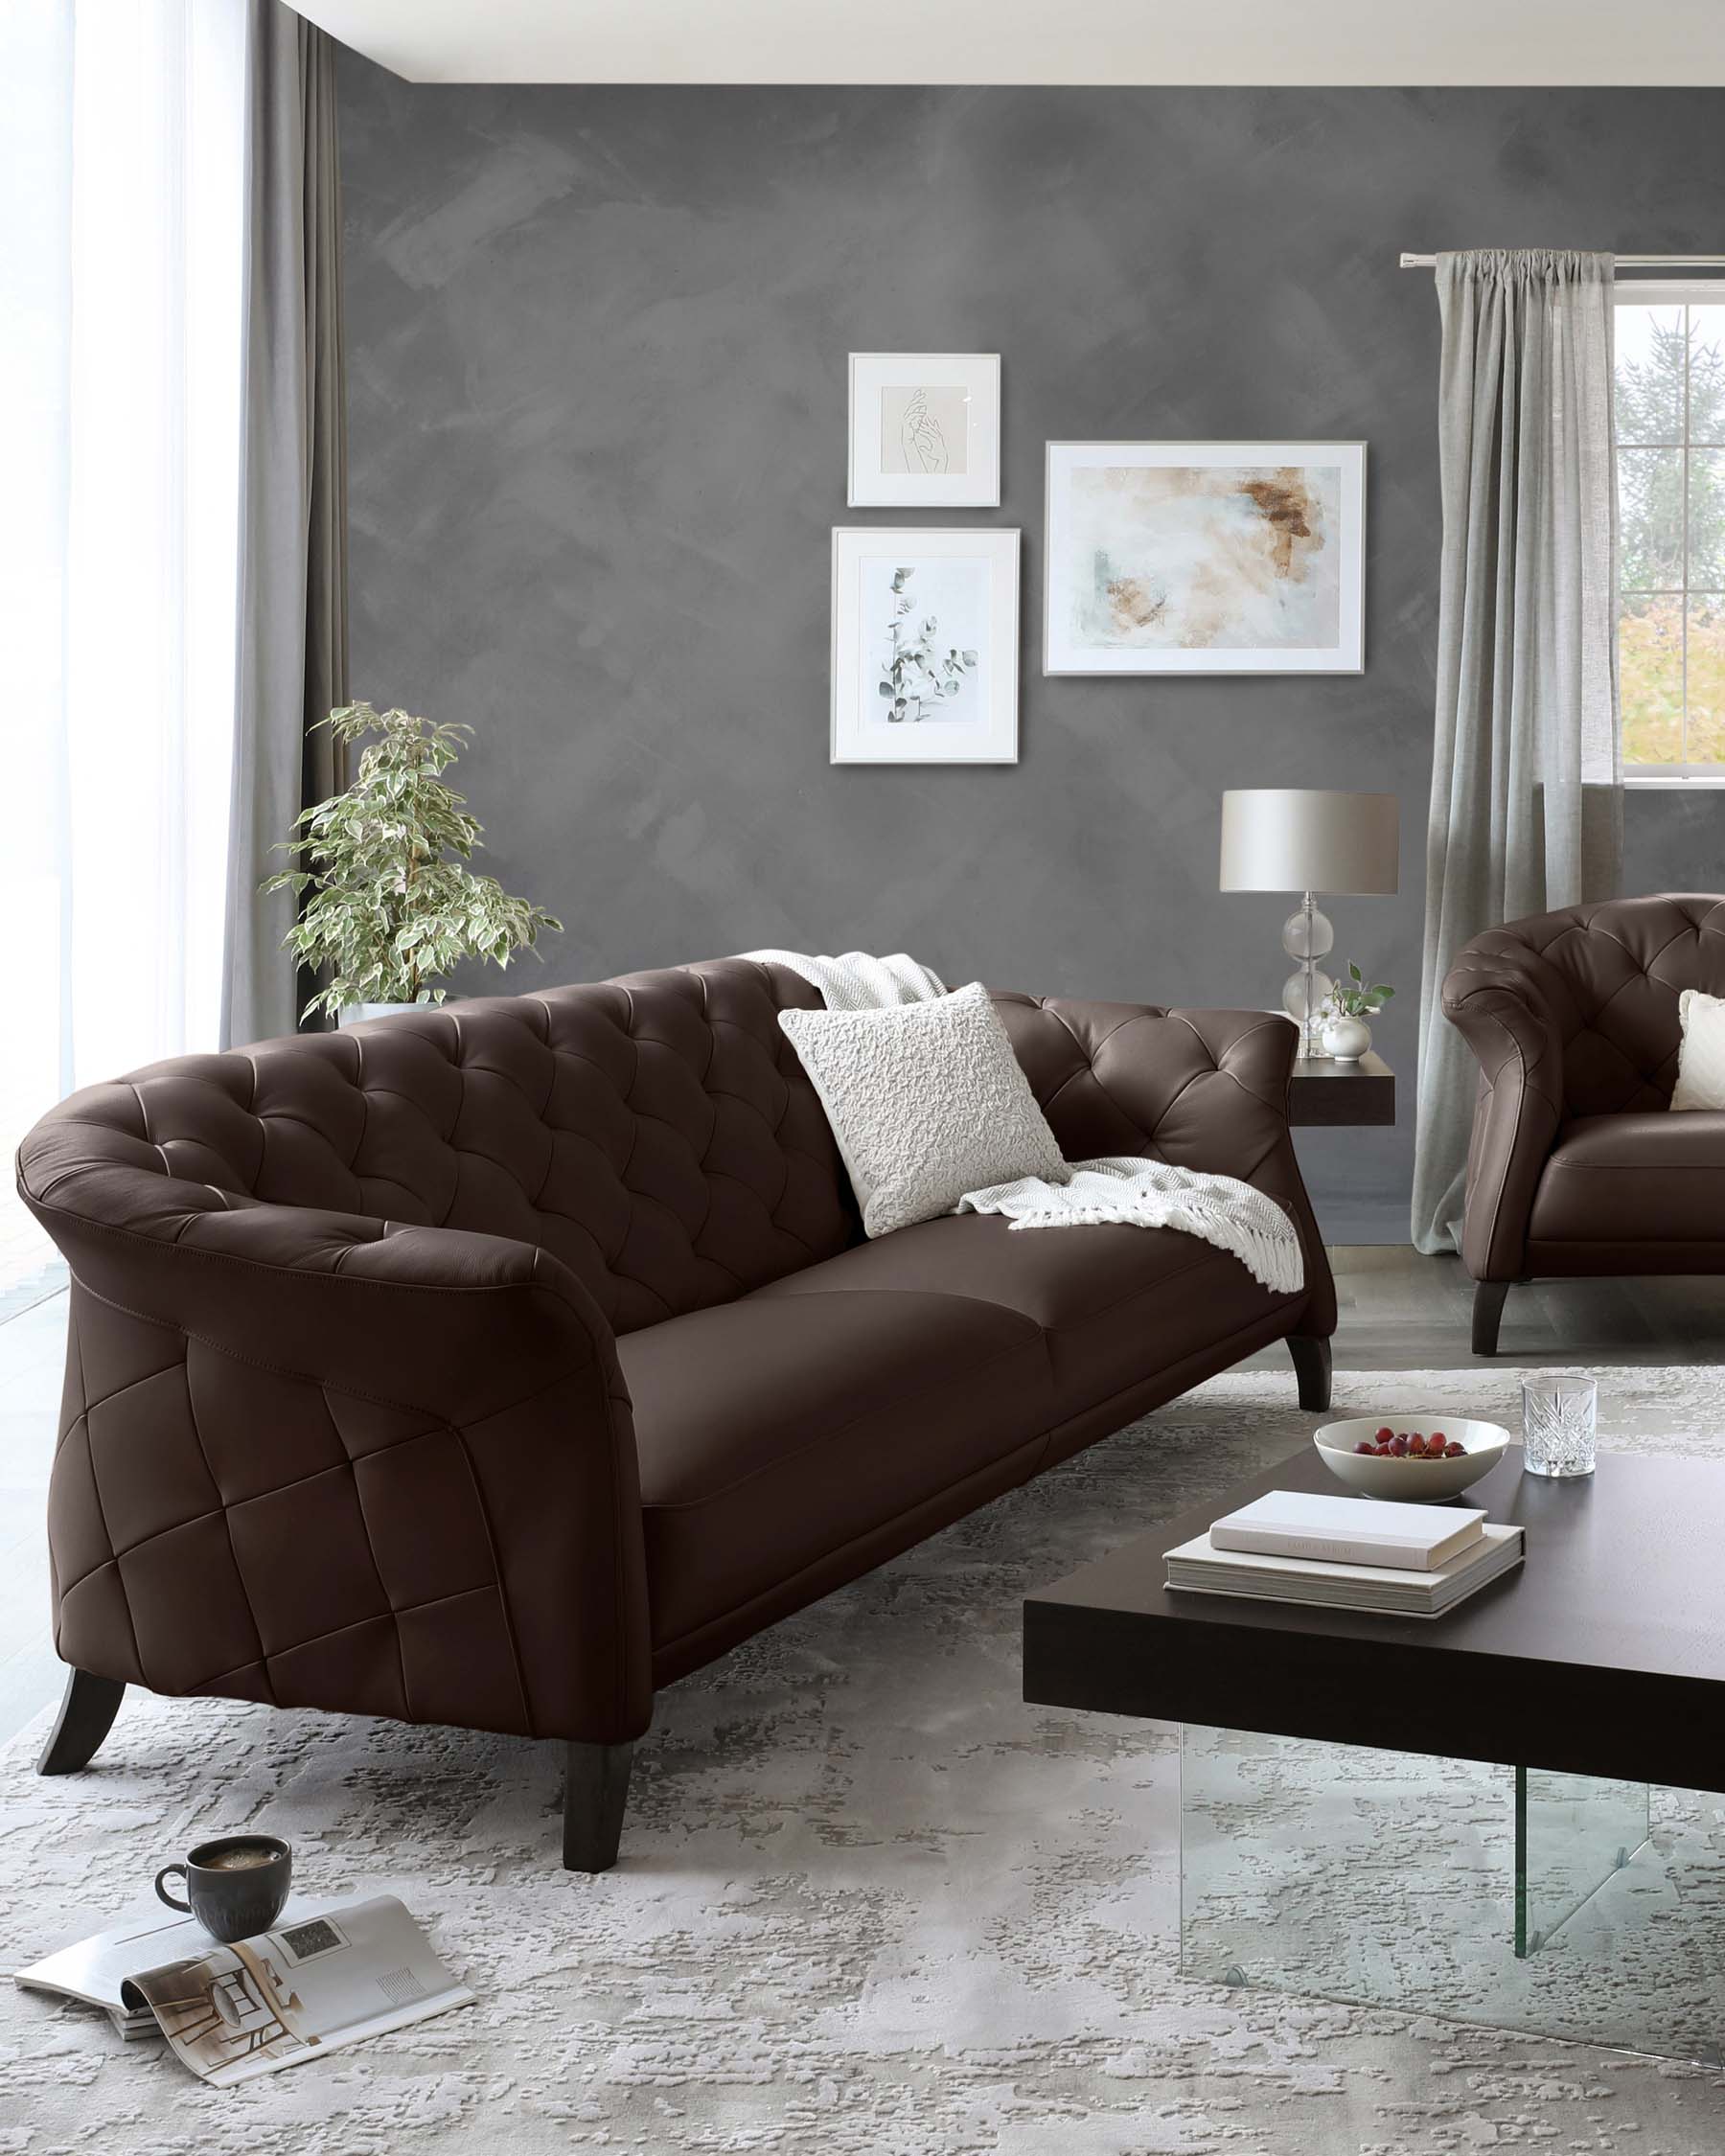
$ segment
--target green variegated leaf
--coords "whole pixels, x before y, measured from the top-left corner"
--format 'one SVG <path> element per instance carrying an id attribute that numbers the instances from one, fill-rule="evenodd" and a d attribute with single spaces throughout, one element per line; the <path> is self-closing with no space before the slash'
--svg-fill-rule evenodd
<path id="1" fill-rule="evenodd" d="M 283 945 L 328 976 L 306 1008 L 334 1016 L 345 1004 L 366 1001 L 442 1003 L 447 993 L 440 978 L 469 955 L 505 966 L 518 950 L 534 948 L 540 930 L 561 929 L 555 918 L 461 865 L 482 842 L 480 825 L 442 775 L 458 758 L 473 730 L 461 722 L 432 724 L 398 709 L 380 713 L 361 701 L 334 711 L 322 722 L 344 746 L 366 741 L 348 790 L 298 814 L 283 850 L 296 864 L 265 881 L 264 890 L 292 892 L 302 903 Z"/>

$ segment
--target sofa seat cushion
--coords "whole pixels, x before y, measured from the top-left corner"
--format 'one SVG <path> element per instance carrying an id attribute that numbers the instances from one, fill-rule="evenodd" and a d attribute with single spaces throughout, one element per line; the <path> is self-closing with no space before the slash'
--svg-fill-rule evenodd
<path id="1" fill-rule="evenodd" d="M 1179 1230 L 1109 1224 L 1014 1230 L 1003 1216 L 963 1215 L 918 1224 L 786 1276 L 758 1291 L 753 1300 L 807 1299 L 832 1293 L 912 1291 L 968 1297 L 1031 1319 L 1047 1340 L 1057 1420 L 1081 1412 L 1233 1336 L 1303 1300 L 1275 1295 L 1259 1286 L 1236 1258 Z"/>
<path id="2" fill-rule="evenodd" d="M 961 1296 L 898 1290 L 769 1299 L 758 1295 L 635 1331 L 616 1342 L 634 1407 L 654 1645 L 656 1650 L 716 1620 L 1026 1444 L 1053 1420 L 1046 1353 L 1039 1327 L 1019 1313 Z"/>
<path id="3" fill-rule="evenodd" d="M 1530 1242 L 1658 1242 L 1725 1243 L 1725 1111 L 1623 1112 L 1576 1119 L 1566 1126 L 1546 1163 L 1533 1201 L 1529 1228 Z"/>

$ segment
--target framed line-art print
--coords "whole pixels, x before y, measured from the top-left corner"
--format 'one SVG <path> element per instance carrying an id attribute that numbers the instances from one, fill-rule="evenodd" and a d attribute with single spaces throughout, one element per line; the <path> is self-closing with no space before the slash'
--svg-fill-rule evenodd
<path id="1" fill-rule="evenodd" d="M 1366 454 L 1364 442 L 1049 442 L 1046 451 L 1044 661 L 1046 674 L 1253 674 L 1355 673 L 1363 671 Z"/>
<path id="2" fill-rule="evenodd" d="M 995 507 L 1000 501 L 1000 356 L 964 354 L 854 354 L 850 355 L 848 505 L 852 507 Z"/>
<path id="3" fill-rule="evenodd" d="M 1009 764 L 1017 761 L 1020 532 L 1011 530 L 867 529 L 835 528 L 832 544 L 831 760 L 837 764 Z"/>

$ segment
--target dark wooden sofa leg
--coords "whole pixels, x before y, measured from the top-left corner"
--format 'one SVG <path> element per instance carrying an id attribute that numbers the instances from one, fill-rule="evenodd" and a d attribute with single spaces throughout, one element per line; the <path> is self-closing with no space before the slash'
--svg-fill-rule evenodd
<path id="1" fill-rule="evenodd" d="M 567 1743 L 564 1821 L 564 1869 L 596 1874 L 611 1868 L 616 1860 L 629 1788 L 633 1743 L 607 1744 L 571 1742 Z"/>
<path id="2" fill-rule="evenodd" d="M 97 1676 L 74 1667 L 70 1670 L 58 1716 L 35 1768 L 43 1776 L 69 1774 L 85 1768 L 103 1743 L 116 1718 L 126 1689 L 124 1682 Z"/>
<path id="3" fill-rule="evenodd" d="M 1501 1319 L 1509 1283 L 1505 1281 L 1480 1281 L 1476 1283 L 1472 1314 L 1471 1350 L 1476 1356 L 1490 1357 L 1497 1354 Z"/>
<path id="4" fill-rule="evenodd" d="M 1318 1411 L 1327 1411 L 1331 1403 L 1332 1354 L 1330 1339 L 1289 1335 L 1288 1343 L 1297 1375 L 1299 1406 L 1303 1410 Z"/>

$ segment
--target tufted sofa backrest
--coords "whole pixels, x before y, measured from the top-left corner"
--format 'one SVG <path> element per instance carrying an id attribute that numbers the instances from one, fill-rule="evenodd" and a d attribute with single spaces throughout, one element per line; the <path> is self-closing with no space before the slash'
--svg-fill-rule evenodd
<path id="1" fill-rule="evenodd" d="M 475 999 L 221 1055 L 176 1059 L 71 1096 L 31 1135 L 40 1164 L 37 1196 L 98 1209 L 108 1225 L 171 1237 L 187 1212 L 259 1203 L 510 1237 L 546 1249 L 575 1273 L 619 1334 L 729 1298 L 844 1249 L 858 1231 L 854 1205 L 823 1111 L 776 1016 L 784 1006 L 819 1007 L 818 992 L 780 967 L 724 960 L 521 996 Z"/>
<path id="2" fill-rule="evenodd" d="M 1680 1043 L 1679 997 L 1687 988 L 1725 997 L 1725 898 L 1712 895 L 1668 894 L 1588 905 L 1517 921 L 1475 939 L 1469 948 L 1513 969 L 1553 1020 L 1563 1042 L 1564 1109 L 1569 1117 L 1665 1109 L 1674 1089 Z"/>

